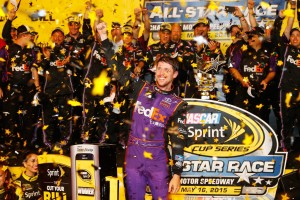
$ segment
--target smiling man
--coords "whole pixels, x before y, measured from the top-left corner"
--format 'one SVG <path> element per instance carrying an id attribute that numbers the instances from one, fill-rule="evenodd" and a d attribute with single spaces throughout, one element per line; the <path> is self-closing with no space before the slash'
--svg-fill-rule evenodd
<path id="1" fill-rule="evenodd" d="M 124 67 L 123 62 L 118 59 L 112 59 L 113 51 L 107 39 L 106 26 L 104 22 L 97 27 L 100 36 L 103 42 L 103 46 L 107 49 L 106 56 L 117 80 L 126 87 L 128 80 L 131 80 L 129 98 L 134 105 L 132 105 L 133 111 L 131 117 L 131 122 L 129 132 L 129 138 L 127 144 L 125 168 L 126 186 L 126 191 L 128 199 L 132 200 L 137 199 L 144 199 L 147 183 L 150 187 L 153 199 L 161 199 L 163 200 L 168 198 L 168 193 L 175 193 L 179 191 L 180 187 L 180 176 L 183 166 L 183 150 L 187 133 L 184 124 L 180 124 L 178 118 L 183 118 L 186 111 L 186 103 L 180 98 L 174 94 L 173 87 L 173 82 L 178 74 L 178 62 L 169 56 L 165 55 L 160 56 L 154 63 L 156 69 L 155 76 L 155 83 L 150 84 L 138 78 L 128 69 Z M 168 146 L 169 140 L 171 143 L 171 153 L 172 157 L 169 157 Z M 172 171 L 169 171 L 168 165 L 169 163 Z"/>

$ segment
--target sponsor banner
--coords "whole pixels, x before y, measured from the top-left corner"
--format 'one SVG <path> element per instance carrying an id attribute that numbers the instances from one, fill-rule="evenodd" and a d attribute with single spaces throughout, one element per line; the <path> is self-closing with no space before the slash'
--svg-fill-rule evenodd
<path id="1" fill-rule="evenodd" d="M 183 31 L 183 39 L 191 39 L 193 36 L 193 26 L 199 18 L 207 17 L 210 22 L 210 37 L 220 39 L 228 39 L 226 32 L 226 28 L 227 28 L 234 24 L 240 25 L 240 22 L 238 18 L 234 16 L 231 10 L 236 6 L 242 11 L 246 18 L 248 18 L 247 0 L 243 0 L 213 1 L 214 2 L 206 1 L 145 1 L 145 7 L 150 11 L 151 31 L 155 32 L 159 31 L 161 22 L 176 23 L 181 23 Z M 265 26 L 269 21 L 273 21 L 277 15 L 277 10 L 285 9 L 285 1 L 279 0 L 267 0 L 262 3 L 259 1 L 255 1 L 255 15 L 259 26 Z"/>
<path id="2" fill-rule="evenodd" d="M 270 126 L 254 115 L 246 111 L 231 105 L 215 101 L 192 99 L 186 99 L 189 105 L 185 120 L 179 118 L 178 123 L 184 123 L 187 125 L 189 146 L 185 148 L 184 168 L 181 178 L 181 187 L 178 195 L 200 195 L 205 197 L 222 196 L 222 199 L 231 199 L 238 196 L 242 198 L 262 196 L 267 199 L 275 198 L 268 193 L 272 190 L 277 187 L 279 177 L 283 175 L 285 168 L 287 153 L 278 151 L 279 144 L 276 135 Z"/>
<path id="3" fill-rule="evenodd" d="M 72 198 L 71 183 L 71 178 L 70 158 L 66 156 L 60 155 L 40 155 L 39 158 L 39 178 L 41 181 L 41 186 L 43 193 L 43 199 L 46 200 L 59 199 L 64 200 L 68 200 Z"/>

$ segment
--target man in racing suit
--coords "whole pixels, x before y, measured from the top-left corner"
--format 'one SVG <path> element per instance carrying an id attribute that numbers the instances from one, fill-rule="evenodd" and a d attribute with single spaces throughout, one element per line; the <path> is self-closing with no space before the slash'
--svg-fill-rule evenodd
<path id="1" fill-rule="evenodd" d="M 127 146 L 125 167 L 126 177 L 126 186 L 128 199 L 144 199 L 146 184 L 150 186 L 153 199 L 167 199 L 168 192 L 175 193 L 180 189 L 180 176 L 183 166 L 183 149 L 185 145 L 185 141 L 186 131 L 183 124 L 178 124 L 178 118 L 182 118 L 186 109 L 186 104 L 182 99 L 173 94 L 173 80 L 178 76 L 178 63 L 172 58 L 168 56 L 162 56 L 156 60 L 155 84 L 150 84 L 141 80 L 137 80 L 132 72 L 122 65 L 122 61 L 112 59 L 108 59 L 113 66 L 112 69 L 117 69 L 114 75 L 121 84 L 125 83 L 130 79 L 134 81 L 130 85 L 132 92 L 130 96 L 135 104 L 131 118 L 131 126 Z M 107 39 L 105 22 L 96 27 L 103 42 L 103 46 L 109 49 L 106 50 L 107 58 L 112 58 L 110 45 Z M 170 140 L 172 151 L 172 157 L 170 161 L 173 176 L 168 184 L 169 171 L 168 170 L 168 155 L 167 146 Z"/>

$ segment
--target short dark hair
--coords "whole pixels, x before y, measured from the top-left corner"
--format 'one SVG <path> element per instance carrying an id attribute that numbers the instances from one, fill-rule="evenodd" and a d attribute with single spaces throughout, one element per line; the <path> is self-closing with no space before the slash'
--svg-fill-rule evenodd
<path id="1" fill-rule="evenodd" d="M 177 59 L 170 57 L 172 56 L 166 55 L 162 55 L 162 56 L 158 58 L 155 62 L 155 66 L 156 65 L 160 62 L 164 62 L 170 64 L 176 72 L 177 71 L 179 70 L 179 64 L 177 60 Z"/>
<path id="2" fill-rule="evenodd" d="M 292 30 L 291 28 L 290 35 L 295 31 L 296 31 L 300 32 L 299 28 L 293 28 Z"/>
<path id="3" fill-rule="evenodd" d="M 231 25 L 229 29 L 228 28 L 228 33 L 231 33 L 234 27 L 235 28 L 236 27 L 237 28 L 241 31 L 242 31 L 241 27 L 237 25 Z"/>

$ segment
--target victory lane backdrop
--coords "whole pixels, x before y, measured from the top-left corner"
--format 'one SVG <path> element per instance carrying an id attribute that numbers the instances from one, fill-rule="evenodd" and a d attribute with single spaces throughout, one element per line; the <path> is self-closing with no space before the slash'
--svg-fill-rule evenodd
<path id="1" fill-rule="evenodd" d="M 67 18 L 71 16 L 77 16 L 81 18 L 81 25 L 82 23 L 83 17 L 85 10 L 87 1 L 60 0 L 56 1 L 48 0 L 15 0 L 16 4 L 20 3 L 19 7 L 16 13 L 17 17 L 13 22 L 13 26 L 17 27 L 23 24 L 28 26 L 38 32 L 39 36 L 37 40 L 37 44 L 41 42 L 46 45 L 51 43 L 51 32 L 57 27 L 62 28 L 67 35 L 68 31 Z M 95 11 L 98 8 L 102 8 L 104 15 L 102 19 L 108 24 L 108 29 L 111 29 L 111 23 L 117 21 L 123 25 L 127 22 L 134 19 L 134 8 L 138 8 L 143 5 L 143 1 L 137 0 L 128 1 L 108 0 L 93 0 L 89 1 L 93 5 L 89 15 L 92 26 L 96 16 Z M 4 9 L 0 9 L 0 25 L 1 33 L 6 20 Z M 6 0 L 0 0 L 1 8 Z M 11 5 L 7 7 L 11 9 Z"/>

